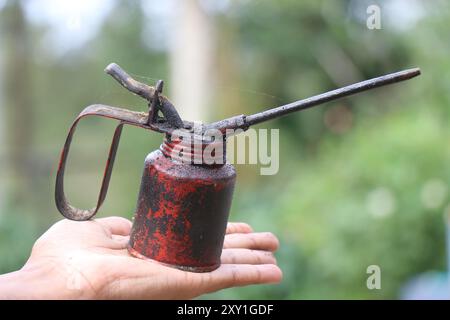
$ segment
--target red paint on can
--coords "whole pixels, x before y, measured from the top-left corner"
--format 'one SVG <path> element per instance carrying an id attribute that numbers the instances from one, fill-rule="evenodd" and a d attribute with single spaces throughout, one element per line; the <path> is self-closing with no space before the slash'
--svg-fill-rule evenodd
<path id="1" fill-rule="evenodd" d="M 185 270 L 200 272 L 213 270 L 220 265 L 220 257 L 230 209 L 236 174 L 233 166 L 229 164 L 219 164 L 209 165 L 203 164 L 182 163 L 175 157 L 171 157 L 169 151 L 175 146 L 168 136 L 161 148 L 149 154 L 146 158 L 139 196 L 129 245 L 129 252 L 136 256 L 149 258 Z"/>

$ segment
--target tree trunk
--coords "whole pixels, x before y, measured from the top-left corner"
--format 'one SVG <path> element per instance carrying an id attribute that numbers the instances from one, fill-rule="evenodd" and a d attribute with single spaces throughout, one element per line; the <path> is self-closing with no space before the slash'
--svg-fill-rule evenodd
<path id="1" fill-rule="evenodd" d="M 13 1 L 6 5 L 3 22 L 5 26 L 6 33 L 4 37 L 5 43 L 4 48 L 5 68 L 3 81 L 5 90 L 4 95 L 5 99 L 6 137 L 6 155 L 8 180 L 9 184 L 6 188 L 10 193 L 13 206 L 19 204 L 29 196 L 31 182 L 30 173 L 28 166 L 31 162 L 30 160 L 32 129 L 32 123 L 33 117 L 31 113 L 32 103 L 30 83 L 30 55 L 27 27 L 21 3 L 20 1 Z"/>
<path id="2" fill-rule="evenodd" d="M 198 0 L 180 0 L 178 2 L 175 27 L 173 32 L 172 39 L 170 62 L 171 68 L 171 80 L 170 84 L 172 97 L 175 105 L 184 119 L 195 121 L 205 121 L 210 120 L 211 112 L 207 111 L 213 107 L 211 99 L 213 95 L 215 75 L 214 60 L 215 52 L 214 29 L 213 18 L 206 13 L 200 5 Z"/>

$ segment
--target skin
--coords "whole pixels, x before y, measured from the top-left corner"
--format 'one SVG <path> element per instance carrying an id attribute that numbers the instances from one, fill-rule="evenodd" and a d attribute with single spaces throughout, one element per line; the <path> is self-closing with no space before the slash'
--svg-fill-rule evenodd
<path id="1" fill-rule="evenodd" d="M 229 223 L 221 257 L 222 265 L 214 271 L 205 273 L 192 273 L 168 267 L 151 260 L 142 260 L 129 255 L 126 248 L 131 228 L 131 221 L 120 217 L 110 217 L 80 222 L 65 220 L 57 222 L 35 242 L 30 257 L 21 270 L 0 276 L 0 298 L 5 299 L 189 299 L 225 288 L 255 284 L 278 283 L 282 278 L 282 273 L 277 264 L 273 254 L 279 246 L 278 240 L 272 233 L 255 233 L 250 226 L 244 223 Z"/>

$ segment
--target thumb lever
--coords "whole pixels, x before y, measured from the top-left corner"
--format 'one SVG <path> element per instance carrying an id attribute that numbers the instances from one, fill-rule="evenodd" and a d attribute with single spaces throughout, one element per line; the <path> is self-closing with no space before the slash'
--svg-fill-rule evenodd
<path id="1" fill-rule="evenodd" d="M 105 72 L 110 75 L 124 87 L 131 92 L 147 100 L 149 104 L 149 115 L 148 123 L 149 125 L 158 119 L 156 116 L 159 109 L 167 121 L 173 129 L 184 128 L 184 124 L 173 104 L 168 99 L 168 98 L 160 94 L 162 90 L 162 82 L 159 81 L 157 85 L 157 89 L 146 84 L 137 81 L 124 71 L 120 66 L 115 63 L 111 63 L 105 68 Z"/>

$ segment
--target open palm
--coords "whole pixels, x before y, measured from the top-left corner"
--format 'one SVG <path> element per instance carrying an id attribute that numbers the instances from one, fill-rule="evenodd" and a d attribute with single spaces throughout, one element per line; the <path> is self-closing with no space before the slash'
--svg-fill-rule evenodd
<path id="1" fill-rule="evenodd" d="M 129 255 L 126 248 L 132 223 L 125 218 L 109 217 L 83 222 L 63 220 L 56 223 L 36 241 L 32 253 L 23 270 L 45 269 L 47 288 L 39 294 L 39 298 L 158 299 L 187 299 L 228 287 L 277 282 L 281 280 L 282 274 L 272 253 L 278 248 L 278 239 L 270 233 L 253 233 L 251 227 L 243 223 L 229 223 L 221 257 L 222 265 L 212 272 L 198 273 L 187 272 L 165 266 L 152 260 L 142 260 Z"/>

